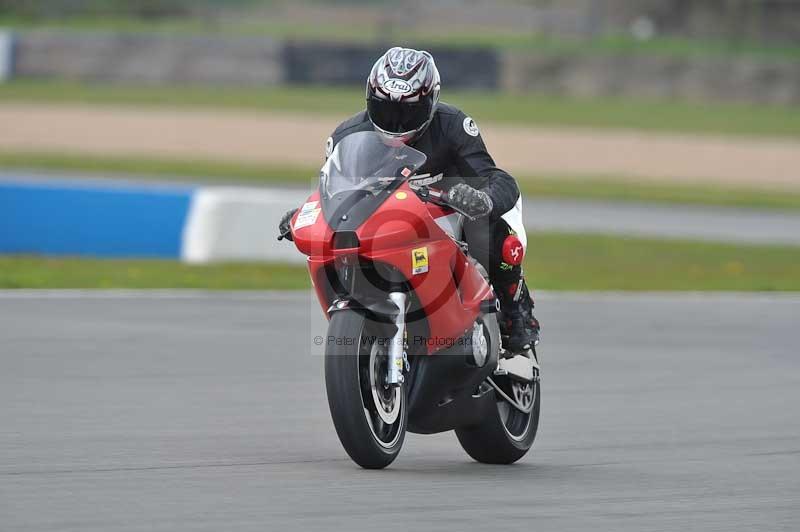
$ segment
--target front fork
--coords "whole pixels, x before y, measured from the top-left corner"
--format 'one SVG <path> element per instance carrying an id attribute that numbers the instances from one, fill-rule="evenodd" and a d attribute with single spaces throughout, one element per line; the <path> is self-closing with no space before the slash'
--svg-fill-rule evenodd
<path id="1" fill-rule="evenodd" d="M 387 384 L 391 386 L 400 386 L 404 381 L 403 371 L 406 359 L 405 346 L 405 319 L 407 295 L 401 292 L 390 292 L 389 299 L 397 308 L 397 312 L 394 319 L 394 324 L 396 327 L 396 331 L 389 345 L 388 354 L 388 365 Z"/>

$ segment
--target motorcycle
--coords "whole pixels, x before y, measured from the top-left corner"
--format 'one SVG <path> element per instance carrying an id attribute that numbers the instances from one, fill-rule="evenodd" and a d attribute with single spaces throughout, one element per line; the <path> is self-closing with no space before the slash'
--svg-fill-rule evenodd
<path id="1" fill-rule="evenodd" d="M 348 135 L 339 142 L 321 170 L 319 187 L 293 216 L 290 231 L 298 251 L 308 256 L 307 264 L 317 298 L 329 321 L 325 344 L 325 379 L 330 412 L 339 440 L 353 461 L 366 469 L 384 468 L 394 461 L 402 447 L 406 432 L 429 434 L 454 430 L 463 449 L 476 461 L 494 464 L 512 464 L 530 450 L 537 432 L 540 407 L 540 369 L 535 347 L 521 354 L 504 351 L 498 322 L 499 302 L 480 263 L 470 257 L 460 232 L 467 214 L 447 202 L 445 195 L 430 186 L 436 180 L 416 174 L 426 161 L 426 155 L 407 145 L 390 146 L 375 132 L 360 132 Z"/>

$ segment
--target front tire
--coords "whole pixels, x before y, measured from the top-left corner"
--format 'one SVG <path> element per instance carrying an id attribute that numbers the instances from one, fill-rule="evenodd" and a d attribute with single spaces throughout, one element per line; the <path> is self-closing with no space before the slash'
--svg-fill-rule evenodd
<path id="1" fill-rule="evenodd" d="M 386 326 L 369 320 L 355 311 L 343 310 L 334 313 L 329 323 L 328 338 L 337 339 L 327 346 L 325 354 L 325 372 L 327 396 L 332 419 L 339 439 L 347 453 L 355 463 L 366 469 L 381 469 L 393 462 L 401 450 L 405 435 L 407 422 L 406 387 L 386 387 L 386 350 L 388 346 Z"/>
<path id="2" fill-rule="evenodd" d="M 531 411 L 524 413 L 513 406 L 495 390 L 496 408 L 478 425 L 456 429 L 456 435 L 463 449 L 476 461 L 489 464 L 511 464 L 522 458 L 532 446 L 538 429 L 541 391 L 538 379 L 526 385 L 514 381 L 507 377 L 495 377 L 494 381 L 503 391 L 507 395 Z"/>

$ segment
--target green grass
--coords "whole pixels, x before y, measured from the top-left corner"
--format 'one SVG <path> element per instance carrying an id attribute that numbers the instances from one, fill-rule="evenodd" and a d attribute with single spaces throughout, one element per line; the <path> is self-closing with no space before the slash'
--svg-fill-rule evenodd
<path id="1" fill-rule="evenodd" d="M 642 290 L 753 291 L 800 290 L 800 247 L 746 245 L 575 234 L 533 233 L 528 235 L 530 256 L 525 267 L 533 286 L 540 289 L 563 290 Z"/>
<path id="2" fill-rule="evenodd" d="M 139 289 L 170 288 L 228 290 L 235 289 L 250 290 L 273 289 L 302 289 L 310 287 L 305 269 L 293 266 L 240 263 L 204 265 L 189 265 L 167 260 L 135 260 L 68 258 L 48 258 L 25 256 L 0 256 L 0 288 L 81 288 L 104 289 L 116 288 Z"/>
<path id="3" fill-rule="evenodd" d="M 293 185 L 311 187 L 316 181 L 318 169 L 311 167 L 256 165 L 196 160 L 192 161 L 161 159 L 99 157 L 50 153 L 0 152 L 0 169 L 20 169 L 70 171 L 102 177 L 130 175 L 140 179 L 157 179 L 188 180 L 194 183 L 228 183 L 258 185 Z M 615 178 L 593 178 L 538 176 L 517 176 L 522 192 L 530 197 L 643 202 L 667 204 L 686 204 L 769 209 L 800 210 L 800 190 L 776 190 L 744 187 L 700 184 L 695 185 L 662 183 Z"/>
<path id="4" fill-rule="evenodd" d="M 162 180 L 166 179 L 185 180 L 192 182 L 203 182 L 266 185 L 309 185 L 317 180 L 319 169 L 290 166 L 268 165 L 256 165 L 204 160 L 181 160 L 95 156 L 53 153 L 0 152 L 0 169 L 23 169 L 62 172 L 73 172 L 100 177 L 116 177 L 128 175 L 141 179 Z"/>
<path id="5" fill-rule="evenodd" d="M 697 205 L 784 210 L 800 210 L 800 189 L 786 190 L 761 189 L 731 185 L 701 184 L 687 184 L 613 178 L 547 177 L 537 177 L 521 176 L 518 181 L 523 194 L 536 198 L 556 198 L 586 200 L 631 202 L 665 204 Z"/>
<path id="6" fill-rule="evenodd" d="M 537 289 L 559 290 L 694 291 L 800 291 L 800 247 L 760 246 L 556 233 L 530 233 L 530 257 L 526 263 L 526 270 L 532 286 Z M 176 262 L 156 260 L 134 260 L 58 259 L 23 256 L 0 256 L 0 288 L 131 288 L 266 289 L 298 289 L 311 288 L 304 267 L 250 264 L 226 264 L 202 266 L 188 266 Z"/>
<path id="7" fill-rule="evenodd" d="M 387 43 L 420 47 L 439 45 L 456 47 L 479 46 L 502 50 L 535 50 L 541 53 L 576 54 L 655 54 L 673 57 L 745 55 L 765 59 L 800 58 L 800 46 L 789 44 L 766 44 L 755 42 L 657 36 L 644 42 L 626 34 L 608 35 L 584 39 L 558 38 L 525 31 L 487 28 L 483 31 L 465 30 L 443 24 L 435 31 L 404 27 L 391 27 L 384 24 L 366 25 L 355 21 L 351 23 L 321 24 L 313 21 L 306 23 L 295 23 L 260 14 L 256 16 L 237 16 L 222 18 L 180 17 L 153 19 L 145 19 L 121 15 L 96 15 L 72 16 L 46 20 L 5 15 L 0 17 L 0 27 L 19 29 L 69 30 L 80 31 L 174 34 L 213 34 L 269 37 L 277 39 L 310 40 L 323 40 L 332 42 Z"/>
<path id="8" fill-rule="evenodd" d="M 648 131 L 668 131 L 738 135 L 800 136 L 800 107 L 721 103 L 716 104 L 605 98 L 601 99 L 571 99 L 552 96 L 468 91 L 449 91 L 445 89 L 443 99 L 464 109 L 478 120 L 529 126 L 559 126 L 634 129 Z M 363 91 L 356 87 L 323 88 L 306 86 L 250 88 L 217 88 L 197 86 L 164 87 L 31 81 L 16 80 L 0 86 L 0 102 L 29 102 L 143 105 L 149 106 L 238 108 L 313 114 L 326 114 L 344 117 L 363 109 Z"/>

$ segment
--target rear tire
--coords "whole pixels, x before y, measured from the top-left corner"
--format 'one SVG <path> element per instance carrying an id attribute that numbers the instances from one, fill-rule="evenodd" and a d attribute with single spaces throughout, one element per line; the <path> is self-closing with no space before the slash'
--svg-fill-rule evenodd
<path id="1" fill-rule="evenodd" d="M 529 391 L 532 396 L 532 407 L 529 413 L 525 414 L 512 406 L 495 391 L 497 408 L 478 425 L 456 429 L 456 435 L 463 449 L 476 461 L 489 464 L 511 464 L 523 457 L 533 445 L 538 427 L 541 391 L 539 382 L 529 383 Z M 508 395 L 514 397 L 513 382 L 507 377 L 494 379 Z M 517 396 L 521 389 L 517 388 Z"/>
<path id="2" fill-rule="evenodd" d="M 332 419 L 339 439 L 347 453 L 355 463 L 366 469 L 381 469 L 392 463 L 400 452 L 405 437 L 407 421 L 406 386 L 385 388 L 386 365 L 385 367 L 387 341 L 379 342 L 374 339 L 386 339 L 385 326 L 367 319 L 362 315 L 350 310 L 334 312 L 329 324 L 328 337 L 343 341 L 329 343 L 325 353 L 325 372 L 327 396 Z"/>

